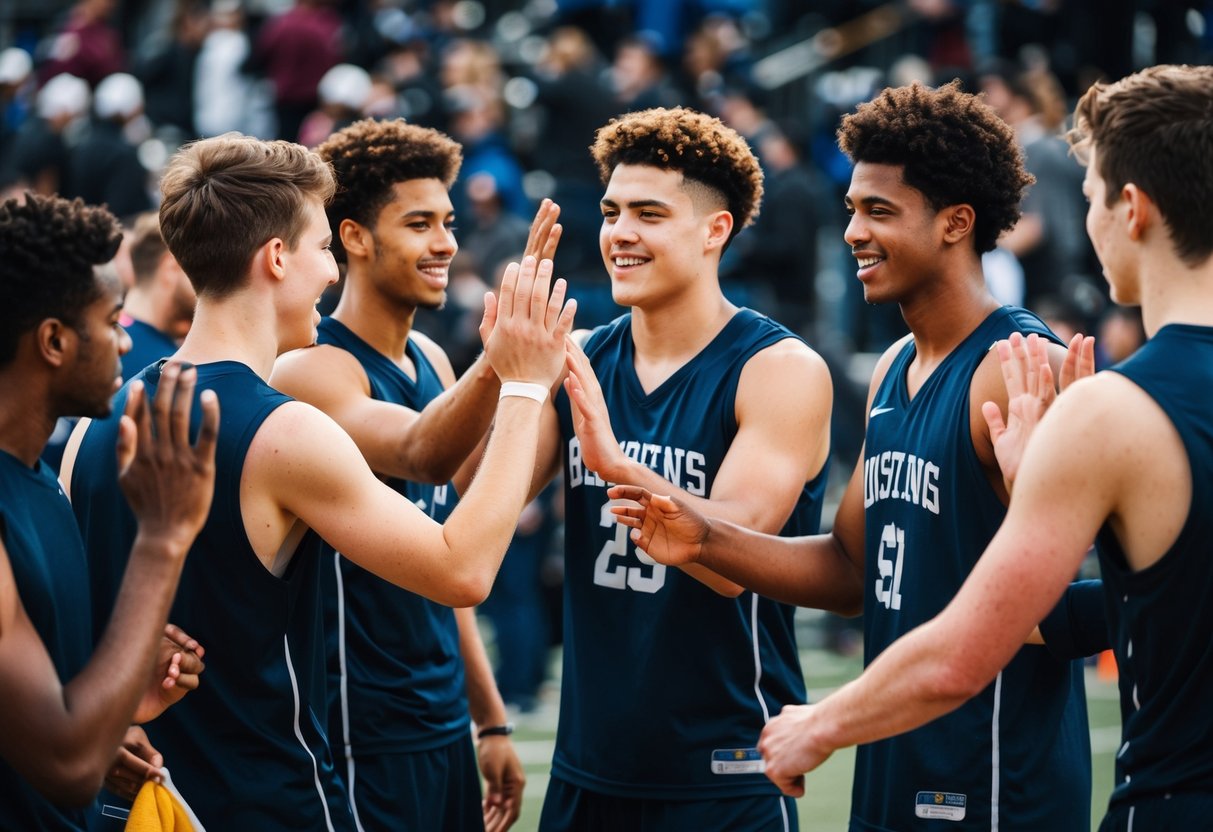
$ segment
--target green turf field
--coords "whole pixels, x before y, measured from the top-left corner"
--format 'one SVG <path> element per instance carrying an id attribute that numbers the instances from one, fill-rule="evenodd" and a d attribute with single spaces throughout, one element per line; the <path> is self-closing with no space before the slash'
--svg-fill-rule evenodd
<path id="1" fill-rule="evenodd" d="M 546 789 L 556 727 L 556 687 L 545 692 L 545 703 L 537 713 L 519 716 L 516 745 L 526 768 L 528 780 L 521 820 L 514 828 L 520 832 L 533 832 L 537 827 L 543 795 Z M 807 832 L 846 830 L 854 752 L 849 749 L 835 755 L 807 779 L 807 794 L 799 802 L 800 827 Z M 1119 740 L 1119 718 L 1115 684 L 1098 680 L 1092 670 L 1087 677 L 1093 759 L 1093 829 L 1098 826 L 1111 787 L 1113 759 Z M 861 665 L 860 658 L 842 658 L 823 649 L 802 650 L 801 657 L 812 699 L 817 699 L 857 675 Z"/>

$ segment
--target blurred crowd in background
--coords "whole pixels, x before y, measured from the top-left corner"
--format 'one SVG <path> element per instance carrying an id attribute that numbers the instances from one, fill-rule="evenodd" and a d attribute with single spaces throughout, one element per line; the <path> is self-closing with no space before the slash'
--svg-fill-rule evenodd
<path id="1" fill-rule="evenodd" d="M 759 220 L 727 250 L 720 271 L 727 295 L 796 329 L 827 359 L 835 378 L 835 472 L 844 480 L 860 448 L 867 377 L 874 356 L 906 331 L 896 308 L 866 307 L 843 234 L 849 163 L 833 144 L 838 118 L 888 85 L 959 79 L 966 90 L 980 92 L 1015 130 L 1037 182 L 1024 201 L 1022 220 L 985 259 L 987 278 L 997 298 L 1036 310 L 1063 337 L 1074 331 L 1094 332 L 1104 365 L 1130 353 L 1144 338 L 1136 312 L 1112 307 L 1084 230 L 1083 172 L 1063 139 L 1074 100 L 1096 79 L 1115 79 L 1153 63 L 1208 63 L 1213 56 L 1213 0 L 402 0 L 0 0 L 0 192 L 56 193 L 107 205 L 131 227 L 157 204 L 159 172 L 177 147 L 191 139 L 234 131 L 314 145 L 355 119 L 399 117 L 444 131 L 464 145 L 464 165 L 453 192 L 459 241 L 446 308 L 419 314 L 417 325 L 446 348 L 458 371 L 475 357 L 483 292 L 524 245 L 532 212 L 544 196 L 560 203 L 565 231 L 555 265 L 579 301 L 578 326 L 596 326 L 618 315 L 598 249 L 600 183 L 587 151 L 596 129 L 617 114 L 650 107 L 684 105 L 717 115 L 749 140 L 765 171 L 765 196 Z M 558 636 L 559 568 L 559 495 L 549 490 L 526 514 L 486 612 L 495 624 L 502 695 L 523 711 L 533 706 L 545 669 L 548 643 Z"/>

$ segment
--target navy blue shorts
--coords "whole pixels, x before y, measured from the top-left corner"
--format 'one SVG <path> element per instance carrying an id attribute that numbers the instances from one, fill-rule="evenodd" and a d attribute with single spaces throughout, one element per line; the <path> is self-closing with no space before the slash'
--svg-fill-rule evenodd
<path id="1" fill-rule="evenodd" d="M 626 798 L 602 794 L 574 786 L 556 777 L 552 777 L 546 794 L 538 832 L 692 832 L 717 829 L 733 832 L 798 832 L 798 825 L 795 802 L 791 798 L 774 795 L 748 796 L 717 799 L 680 801 L 643 798 Z"/>
<path id="2" fill-rule="evenodd" d="M 349 764 L 338 763 L 349 794 L 355 818 L 364 832 L 415 830 L 419 832 L 480 832 L 484 831 L 481 785 L 473 744 L 469 733 L 448 745 L 432 750 L 403 753 L 382 753 L 354 757 L 352 771 Z"/>
<path id="3" fill-rule="evenodd" d="M 1213 828 L 1213 795 L 1201 793 L 1180 793 L 1169 796 L 1150 798 L 1133 801 L 1130 805 L 1122 805 L 1110 808 L 1099 828 L 1100 832 L 1184 832 Z"/>

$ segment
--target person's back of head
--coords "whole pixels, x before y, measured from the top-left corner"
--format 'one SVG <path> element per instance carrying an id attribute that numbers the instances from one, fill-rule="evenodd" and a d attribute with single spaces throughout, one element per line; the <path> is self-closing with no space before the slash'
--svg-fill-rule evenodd
<path id="1" fill-rule="evenodd" d="M 331 166 L 340 187 L 326 208 L 333 235 L 333 251 L 339 262 L 346 260 L 346 253 L 340 243 L 339 227 L 343 219 L 349 219 L 371 229 L 379 213 L 392 200 L 394 184 L 417 179 L 438 179 L 449 190 L 457 177 L 462 163 L 462 152 L 459 144 L 439 131 L 406 123 L 403 119 L 383 120 L 363 119 L 333 134 L 315 150 Z"/>
<path id="2" fill-rule="evenodd" d="M 147 212 L 140 215 L 135 219 L 130 246 L 130 257 L 136 287 L 144 288 L 151 283 L 162 260 L 168 249 L 160 230 L 159 216 L 154 212 Z"/>
<path id="3" fill-rule="evenodd" d="M 101 286 L 95 277 L 94 268 L 112 259 L 122 241 L 122 229 L 116 218 L 105 208 L 85 205 L 82 201 L 26 194 L 25 199 L 9 199 L 0 206 L 0 260 L 6 264 L 4 276 L 0 281 L 0 366 L 6 366 L 15 358 L 20 338 L 48 318 L 58 319 L 70 327 L 76 325 L 85 307 L 101 297 Z"/>
<path id="4" fill-rule="evenodd" d="M 1188 266 L 1198 266 L 1213 256 L 1213 236 L 1209 232 L 1209 207 L 1213 202 L 1213 67 L 1164 65 L 1151 67 L 1112 84 L 1094 84 L 1079 101 L 1070 142 L 1081 155 L 1093 148 L 1096 170 L 1105 183 L 1106 204 L 1109 208 L 1121 198 L 1122 188 L 1132 182 L 1154 201 L 1166 225 L 1177 256 Z"/>
<path id="5" fill-rule="evenodd" d="M 335 188 L 332 170 L 317 154 L 297 144 L 284 141 L 265 141 L 235 133 L 187 144 L 170 161 L 161 180 L 160 228 L 169 249 L 189 277 L 199 297 L 221 298 L 245 286 L 253 254 L 269 240 L 280 237 L 291 251 L 296 248 L 307 221 L 306 210 L 310 199 L 328 202 Z"/>
<path id="6" fill-rule="evenodd" d="M 920 192 L 935 211 L 952 205 L 969 204 L 977 218 L 972 236 L 978 254 L 993 250 L 1000 234 L 1017 224 L 1024 189 L 1035 180 L 1024 168 L 1023 154 L 1010 127 L 979 97 L 962 92 L 957 81 L 934 89 L 919 84 L 887 89 L 843 119 L 838 135 L 839 146 L 852 162 L 900 166 L 904 183 Z"/>
<path id="7" fill-rule="evenodd" d="M 726 209 L 734 217 L 729 242 L 757 217 L 763 193 L 763 174 L 756 158 L 743 137 L 716 118 L 679 106 L 672 109 L 658 108 L 626 114 L 601 128 L 591 149 L 602 183 L 607 184 L 618 165 L 647 166 L 681 173 L 685 187 L 697 205 Z"/>

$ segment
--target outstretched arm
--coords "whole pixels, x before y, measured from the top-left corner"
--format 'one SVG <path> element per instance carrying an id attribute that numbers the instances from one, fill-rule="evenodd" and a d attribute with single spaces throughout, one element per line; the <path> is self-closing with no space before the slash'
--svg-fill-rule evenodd
<path id="1" fill-rule="evenodd" d="M 33 786 L 53 801 L 82 806 L 96 794 L 145 691 L 186 554 L 209 511 L 214 484 L 214 449 L 218 426 L 218 404 L 213 394 L 203 394 L 204 419 L 196 448 L 189 444 L 189 416 L 195 374 L 175 364 L 166 369 L 151 412 L 145 407 L 142 384 L 132 386 L 121 428 L 118 452 L 124 462 L 121 483 L 140 525 L 111 621 L 88 664 L 65 685 L 59 678 L 44 645 L 23 608 L 5 548 L 0 546 L 0 755 Z"/>

